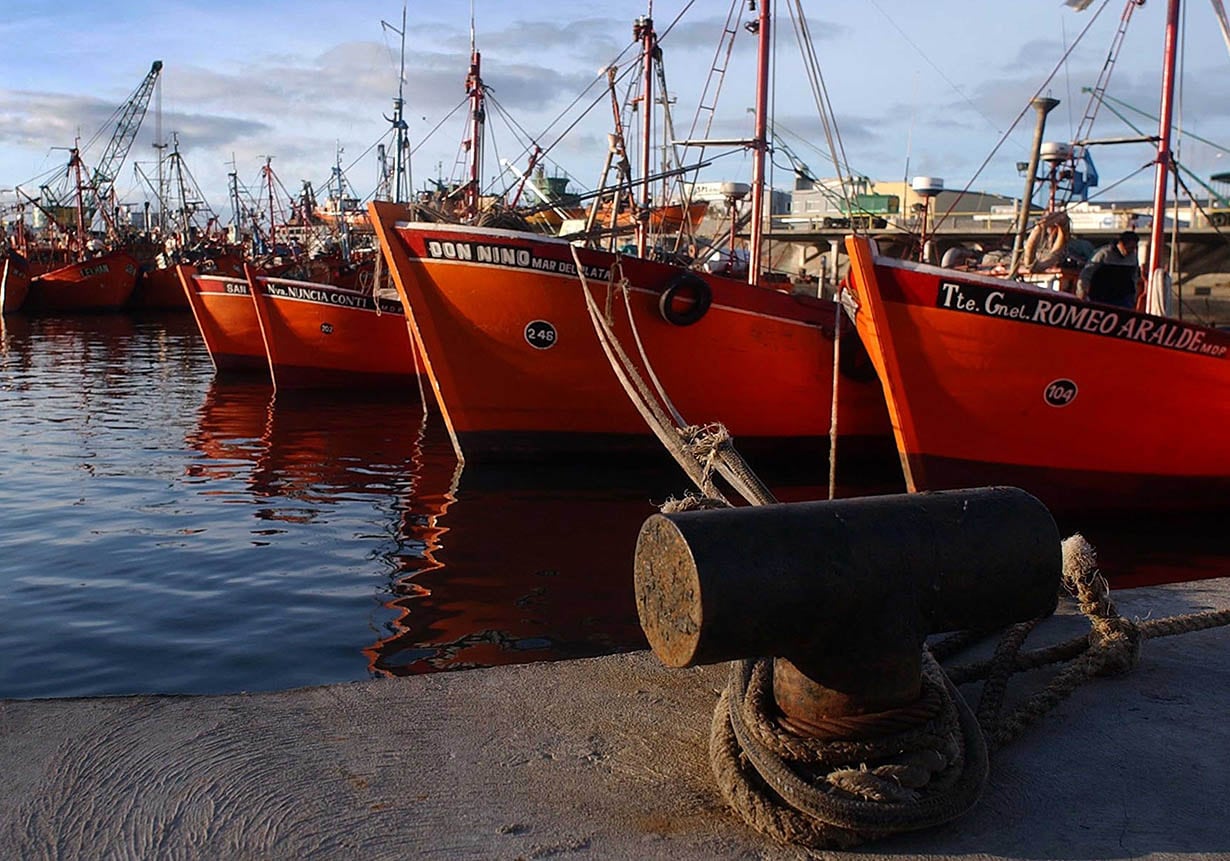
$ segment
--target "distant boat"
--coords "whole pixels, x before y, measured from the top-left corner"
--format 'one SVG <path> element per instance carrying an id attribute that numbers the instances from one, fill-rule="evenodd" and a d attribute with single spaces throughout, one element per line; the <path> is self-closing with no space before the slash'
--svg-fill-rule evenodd
<path id="1" fill-rule="evenodd" d="M 31 280 L 26 305 L 27 310 L 60 312 L 103 311 L 119 310 L 124 307 L 135 287 L 138 265 L 136 260 L 125 250 L 115 250 L 74 262 L 36 276 Z"/>
<path id="2" fill-rule="evenodd" d="M 190 310 L 190 304 L 176 269 L 175 263 L 168 261 L 163 254 L 140 266 L 136 287 L 130 298 L 129 307 L 136 309 L 161 310 Z M 196 266 L 206 265 L 213 274 L 243 276 L 243 260 L 239 253 L 221 251 L 197 260 Z"/>
<path id="3" fill-rule="evenodd" d="M 270 366 L 261 324 L 246 270 L 253 265 L 225 255 L 215 260 L 208 260 L 195 264 L 181 264 L 174 268 L 217 373 L 224 375 L 270 375 Z M 279 263 L 258 269 L 263 274 L 283 275 L 289 271 L 291 264 Z"/>
<path id="4" fill-rule="evenodd" d="M 13 313 L 21 309 L 27 296 L 30 278 L 28 265 L 24 257 L 13 250 L 0 257 L 0 309 L 4 314 Z"/>
<path id="5" fill-rule="evenodd" d="M 348 260 L 337 253 L 304 260 L 281 260 L 258 264 L 225 254 L 213 260 L 174 267 L 181 291 L 193 313 L 218 373 L 270 375 L 275 388 L 366 388 L 417 389 L 416 361 L 401 302 L 395 295 L 377 296 L 374 260 Z"/>
<path id="6" fill-rule="evenodd" d="M 138 261 L 124 246 L 124 238 L 110 213 L 115 180 L 139 128 L 163 65 L 156 60 L 139 86 L 116 114 L 119 118 L 112 130 L 112 135 L 94 170 L 86 178 L 80 150 L 72 146 L 65 176 L 72 191 L 72 206 L 65 205 L 66 193 L 39 202 L 25 196 L 49 217 L 53 228 L 49 243 L 35 243 L 28 253 L 37 274 L 31 282 L 26 307 L 32 310 L 63 312 L 119 311 L 128 301 L 136 285 Z M 107 242 L 103 243 L 94 227 L 96 218 L 105 222 Z M 50 260 L 66 264 L 49 270 Z"/>

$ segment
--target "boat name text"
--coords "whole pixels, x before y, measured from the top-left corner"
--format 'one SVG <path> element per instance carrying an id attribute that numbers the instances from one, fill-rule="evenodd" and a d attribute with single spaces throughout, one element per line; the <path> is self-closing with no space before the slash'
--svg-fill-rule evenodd
<path id="1" fill-rule="evenodd" d="M 86 278 L 109 273 L 109 265 L 105 263 L 89 266 L 83 266 L 80 270 L 81 276 Z"/>
<path id="2" fill-rule="evenodd" d="M 530 249 L 481 243 L 428 240 L 426 246 L 428 256 L 434 259 L 454 260 L 534 270 L 573 276 L 577 276 L 577 268 L 573 261 L 538 257 Z M 586 278 L 609 279 L 609 269 L 584 265 L 583 272 Z"/>
<path id="3" fill-rule="evenodd" d="M 271 296 L 328 305 L 369 310 L 373 308 L 373 297 L 350 293 L 304 286 L 281 284 L 266 282 L 265 289 Z M 381 310 L 400 313 L 402 309 L 399 303 L 381 302 Z"/>
<path id="4" fill-rule="evenodd" d="M 946 282 L 941 283 L 935 307 L 1065 329 L 1153 345 L 1175 350 L 1223 358 L 1230 352 L 1230 338 L 1205 329 L 1126 310 L 1116 310 L 1086 304 L 1076 299 L 1051 299 L 1031 293 L 1001 290 L 979 285 Z"/>

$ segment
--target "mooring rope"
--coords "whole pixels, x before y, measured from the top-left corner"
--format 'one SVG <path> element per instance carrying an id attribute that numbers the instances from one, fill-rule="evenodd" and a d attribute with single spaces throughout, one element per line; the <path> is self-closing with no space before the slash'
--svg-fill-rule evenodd
<path id="1" fill-rule="evenodd" d="M 960 632 L 923 650 L 922 696 L 914 703 L 888 713 L 810 720 L 819 736 L 802 736 L 781 725 L 772 695 L 772 659 L 733 662 L 728 683 L 715 709 L 710 738 L 710 761 L 724 798 L 750 825 L 776 840 L 821 849 L 847 848 L 891 834 L 931 827 L 958 817 L 973 806 L 988 780 L 990 757 L 1092 677 L 1125 673 L 1137 664 L 1142 640 L 1229 624 L 1230 609 L 1135 623 L 1118 615 L 1092 548 L 1079 533 L 1063 542 L 1063 583 L 1090 624 L 1088 635 L 1026 654 L 1020 649 L 1041 618 L 1005 628 L 990 660 L 946 672 L 935 655 L 950 656 L 986 638 L 987 632 Z M 1008 679 L 1017 672 L 1063 661 L 1069 662 L 1048 685 L 1005 716 L 1003 709 Z M 955 684 L 983 679 L 977 711 L 971 711 Z"/>
<path id="2" fill-rule="evenodd" d="M 587 309 L 600 345 L 625 392 L 648 426 L 705 497 L 725 501 L 713 478 L 715 472 L 748 502 L 754 504 L 770 504 L 777 501 L 772 493 L 735 450 L 729 434 L 720 424 L 686 425 L 663 389 L 659 386 L 659 396 L 655 397 L 640 370 L 623 348 L 608 318 L 604 317 L 593 296 L 576 247 L 570 246 Z M 617 285 L 614 280 L 617 268 L 612 266 L 607 290 L 629 290 L 626 278 Z M 635 325 L 629 305 L 629 322 L 635 333 Z M 649 367 L 648 359 L 642 350 L 642 361 Z M 657 379 L 650 368 L 646 373 Z"/>
<path id="3" fill-rule="evenodd" d="M 830 409 L 828 499 L 834 499 L 836 495 L 836 470 L 839 414 L 838 409 L 839 404 L 838 395 L 839 390 L 841 325 L 843 321 L 843 305 L 836 295 L 834 301 L 835 320 L 834 324 L 831 399 Z"/>
<path id="4" fill-rule="evenodd" d="M 1143 640 L 1209 629 L 1230 624 L 1230 610 L 1209 611 L 1138 622 L 1120 617 L 1110 596 L 1109 585 L 1098 569 L 1095 549 L 1078 533 L 1063 542 L 1063 586 L 1076 600 L 1080 610 L 1090 623 L 1090 631 L 1085 635 L 1029 653 L 998 649 L 992 660 L 949 670 L 950 677 L 959 683 L 1009 675 L 1031 669 L 1068 662 L 1044 689 L 1025 699 L 1011 714 L 1000 716 L 998 708 L 988 707 L 984 722 L 989 747 L 993 752 L 1007 744 L 1073 693 L 1080 685 L 1096 676 L 1110 676 L 1126 673 L 1138 664 Z M 1004 637 L 1015 636 L 1011 627 Z"/>
<path id="5" fill-rule="evenodd" d="M 1125 673 L 1138 663 L 1142 640 L 1230 624 L 1230 609 L 1135 623 L 1118 615 L 1092 548 L 1079 533 L 1063 541 L 1063 584 L 1091 625 L 1084 637 L 1025 653 L 1022 646 L 1042 617 L 1004 628 L 991 659 L 945 671 L 940 662 L 987 638 L 989 631 L 962 631 L 923 648 L 921 697 L 904 707 L 869 715 L 808 718 L 814 735 L 802 736 L 782 724 L 772 694 L 773 659 L 732 662 L 728 683 L 715 708 L 710 737 L 710 761 L 722 795 L 750 826 L 780 841 L 820 849 L 849 848 L 872 839 L 938 825 L 962 815 L 977 802 L 989 778 L 989 755 L 1006 745 L 1092 677 Z M 721 425 L 687 426 L 653 372 L 633 319 L 626 277 L 616 282 L 617 265 L 611 268 L 605 317 L 596 303 L 575 246 L 572 253 L 589 315 L 602 349 L 636 409 L 702 493 L 664 503 L 663 512 L 731 506 L 712 481 L 716 471 L 753 506 L 777 500 L 734 449 L 728 432 Z M 1009 680 L 1016 672 L 1067 662 L 1046 687 L 1004 715 Z M 625 306 L 645 372 L 630 360 L 612 329 L 612 290 L 623 290 Z M 967 704 L 956 684 L 983 681 L 976 712 Z M 651 377 L 656 396 L 642 374 Z"/>

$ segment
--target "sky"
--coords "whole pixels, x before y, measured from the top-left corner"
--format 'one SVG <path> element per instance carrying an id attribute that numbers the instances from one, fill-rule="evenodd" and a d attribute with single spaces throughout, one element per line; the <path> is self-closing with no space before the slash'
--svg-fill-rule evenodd
<path id="1" fill-rule="evenodd" d="M 6 0 L 0 30 L 0 205 L 13 202 L 16 187 L 32 191 L 64 170 L 68 146 L 98 138 L 84 158 L 98 157 L 110 136 L 107 120 L 132 95 L 156 59 L 164 63 L 159 87 L 115 187 L 131 203 L 151 196 L 138 171 L 155 176 L 156 134 L 175 135 L 185 163 L 224 222 L 228 220 L 227 173 L 254 190 L 267 156 L 284 187 L 295 191 L 305 179 L 322 188 L 339 157 L 358 196 L 369 196 L 376 185 L 375 144 L 387 135 L 397 83 L 401 0 L 264 0 L 260 2 L 153 0 Z M 1055 0 L 803 0 L 806 22 L 850 169 L 879 181 L 940 176 L 946 185 L 1020 196 L 1024 182 L 1015 164 L 1027 160 L 1035 122 L 1028 100 L 1040 91 L 1062 101 L 1048 119 L 1047 140 L 1070 140 L 1107 58 L 1125 0 L 1096 0 L 1083 12 Z M 489 95 L 486 185 L 493 185 L 503 159 L 524 167 L 527 142 L 548 146 L 547 173 L 568 173 L 578 187 L 594 187 L 601 173 L 613 114 L 596 82 L 611 63 L 624 74 L 633 66 L 632 22 L 651 11 L 660 38 L 677 137 L 684 137 L 697 113 L 730 5 L 728 0 L 599 0 L 571 0 L 567 5 L 519 0 L 408 0 L 406 13 L 405 95 L 414 187 L 458 173 L 472 19 Z M 1230 144 L 1230 58 L 1209 3 L 1186 4 L 1180 97 L 1181 161 L 1203 179 L 1230 166 L 1219 144 Z M 772 107 L 780 142 L 773 156 L 773 185 L 791 187 L 791 156 L 819 177 L 835 174 L 789 12 L 795 2 L 777 0 Z M 1107 90 L 1118 110 L 1147 133 L 1156 133 L 1158 103 L 1165 0 L 1150 0 L 1134 11 Z M 741 30 L 729 60 L 709 137 L 745 138 L 753 127 L 755 39 Z M 1098 146 L 1095 156 L 1106 200 L 1151 197 L 1148 146 Z M 703 179 L 746 180 L 751 166 L 745 150 L 728 150 L 706 169 Z M 1093 137 L 1120 137 L 1137 133 L 1103 107 Z"/>

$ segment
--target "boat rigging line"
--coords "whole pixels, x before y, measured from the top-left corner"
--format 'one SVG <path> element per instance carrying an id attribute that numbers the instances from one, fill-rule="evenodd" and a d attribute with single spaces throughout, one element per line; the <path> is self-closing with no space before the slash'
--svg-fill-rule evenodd
<path id="1" fill-rule="evenodd" d="M 937 230 L 944 223 L 998 153 L 1022 119 L 1032 108 L 1035 99 L 1039 98 L 1066 62 L 1075 49 L 1083 40 L 1107 6 L 1110 0 L 1104 0 L 1073 42 L 1064 52 L 1052 70 L 1041 83 L 993 148 L 964 186 L 954 197 L 947 210 L 934 222 L 933 230 Z M 1028 206 L 1029 202 L 1023 201 L 1022 206 Z"/>

